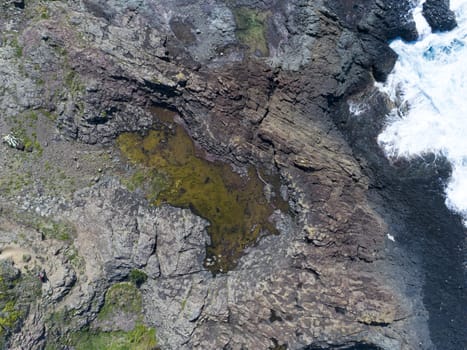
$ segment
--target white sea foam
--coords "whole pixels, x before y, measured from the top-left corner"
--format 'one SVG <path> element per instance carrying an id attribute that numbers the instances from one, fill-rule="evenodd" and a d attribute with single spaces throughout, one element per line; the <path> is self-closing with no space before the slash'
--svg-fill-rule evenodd
<path id="1" fill-rule="evenodd" d="M 425 0 L 421 0 L 418 4 L 414 9 L 412 14 L 414 19 L 419 36 L 420 39 L 425 37 L 430 34 L 431 34 L 431 28 L 423 15 L 423 4 L 427 1 Z"/>
<path id="2" fill-rule="evenodd" d="M 348 101 L 349 112 L 355 116 L 359 116 L 368 110 L 368 106 L 366 104 L 362 103 L 355 102 L 351 101 Z"/>
<path id="3" fill-rule="evenodd" d="M 393 71 L 384 85 L 379 87 L 388 93 L 398 106 L 388 117 L 388 123 L 378 138 L 379 143 L 389 157 L 400 157 L 411 158 L 431 152 L 444 155 L 452 164 L 453 172 L 446 189 L 446 203 L 449 208 L 462 214 L 467 221 L 467 0 L 451 0 L 451 9 L 455 12 L 458 25 L 453 31 L 444 33 L 431 33 L 427 24 L 421 15 L 421 2 L 414 11 L 415 18 L 420 35 L 419 41 L 412 43 L 407 43 L 396 39 L 390 46 L 398 53 L 399 58 Z"/>

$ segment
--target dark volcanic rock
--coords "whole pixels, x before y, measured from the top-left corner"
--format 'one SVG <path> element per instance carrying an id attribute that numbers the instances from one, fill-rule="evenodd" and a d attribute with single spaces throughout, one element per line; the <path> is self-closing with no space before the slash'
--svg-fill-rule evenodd
<path id="1" fill-rule="evenodd" d="M 467 322 L 466 315 L 457 311 L 458 305 L 465 305 L 467 301 L 465 291 L 465 271 L 463 266 L 465 259 L 465 237 L 466 231 L 461 218 L 448 210 L 444 202 L 444 184 L 450 176 L 451 168 L 447 161 L 431 155 L 409 161 L 405 160 L 387 160 L 376 142 L 377 137 L 384 125 L 385 117 L 393 107 L 387 97 L 376 90 L 371 89 L 354 96 L 336 108 L 334 115 L 336 123 L 346 136 L 356 155 L 361 159 L 362 166 L 372 180 L 370 194 L 376 202 L 381 202 L 381 211 L 389 225 L 389 231 L 401 247 L 389 246 L 387 252 L 392 258 L 390 264 L 401 263 L 405 266 L 417 264 L 417 268 L 401 273 L 401 278 L 412 281 L 409 293 L 419 293 L 422 288 L 424 292 L 423 302 L 429 313 L 430 336 L 436 349 L 456 349 L 463 346 L 467 338 L 467 333 L 463 325 Z M 349 111 L 349 105 L 354 106 L 360 102 L 358 113 Z M 425 343 L 420 348 L 431 348 Z M 417 274 L 422 275 L 423 279 L 416 278 Z"/>
<path id="2" fill-rule="evenodd" d="M 15 7 L 22 9 L 24 9 L 25 4 L 24 0 L 14 0 L 13 3 Z"/>
<path id="3" fill-rule="evenodd" d="M 427 0 L 423 5 L 423 14 L 433 31 L 447 31 L 451 30 L 457 26 L 454 12 L 450 10 L 449 5 L 449 0 Z"/>
<path id="4" fill-rule="evenodd" d="M 366 0 L 362 1 L 354 0 L 346 0 L 342 1 L 336 0 L 326 0 L 325 2 L 329 9 L 338 16 L 339 19 L 346 27 L 363 32 L 382 39 L 386 41 L 399 37 L 405 40 L 410 41 L 416 40 L 417 34 L 415 23 L 412 17 L 408 15 L 412 6 L 411 0 L 400 0 L 380 1 Z"/>

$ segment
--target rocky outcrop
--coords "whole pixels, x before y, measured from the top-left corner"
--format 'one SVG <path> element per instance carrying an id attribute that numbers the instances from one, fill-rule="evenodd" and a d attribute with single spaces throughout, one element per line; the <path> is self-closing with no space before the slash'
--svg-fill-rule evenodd
<path id="1" fill-rule="evenodd" d="M 32 334 L 23 329 L 10 340 L 13 347 L 42 348 L 46 339 L 60 340 L 95 323 L 107 289 L 115 283 L 127 280 L 134 269 L 143 271 L 149 278 L 141 287 L 144 323 L 155 328 L 162 349 L 192 349 L 345 348 L 359 343 L 383 349 L 418 349 L 420 340 L 426 337 L 426 315 L 417 293 L 409 300 L 393 266 L 387 268 L 386 235 L 390 228 L 368 197 L 372 181 L 344 137 L 334 107 L 389 75 L 396 58 L 385 41 L 398 35 L 410 40 L 417 37 L 413 21 L 406 17 L 409 1 L 262 1 L 203 2 L 171 1 L 91 1 L 28 3 L 24 11 L 9 7 L 14 19 L 8 26 L 19 30 L 1 47 L 0 65 L 6 87 L 0 107 L 3 114 L 17 117 L 33 109 L 56 117 L 53 147 L 69 144 L 76 148 L 107 146 L 113 155 L 115 137 L 124 132 L 143 132 L 164 122 L 161 107 L 178 112 L 177 120 L 211 159 L 223 160 L 245 175 L 248 165 L 260 167 L 268 174 L 281 174 L 282 195 L 289 200 L 290 212 L 277 211 L 270 217 L 280 234 L 264 236 L 247 249 L 234 270 L 215 276 L 204 267 L 209 223 L 188 210 L 168 206 L 152 207 L 141 194 L 117 179 L 129 169 L 118 156 L 112 157 L 112 168 L 91 171 L 84 165 L 70 163 L 66 151 L 46 160 L 74 166 L 77 173 L 92 182 L 69 198 L 51 201 L 39 193 L 37 203 L 21 194 L 4 198 L 5 206 L 37 211 L 40 216 L 68 219 L 76 230 L 67 245 L 40 236 L 28 244 L 41 246 L 38 255 L 51 257 L 43 263 L 50 279 L 47 298 L 38 300 L 25 324 L 46 324 Z M 72 313 L 72 322 L 64 327 L 48 322 L 49 310 Z M 2 119 L 0 131 L 12 129 L 12 123 Z M 48 190 L 39 184 L 30 187 L 39 192 Z M 28 70 L 28 78 L 22 79 L 22 67 Z"/>
<path id="2" fill-rule="evenodd" d="M 427 0 L 423 5 L 423 14 L 433 31 L 448 31 L 454 29 L 457 25 L 454 12 L 450 10 L 449 5 L 449 0 Z"/>

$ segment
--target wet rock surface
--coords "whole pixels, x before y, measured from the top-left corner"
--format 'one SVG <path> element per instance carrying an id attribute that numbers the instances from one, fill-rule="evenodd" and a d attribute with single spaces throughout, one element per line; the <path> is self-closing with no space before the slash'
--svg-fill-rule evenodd
<path id="1" fill-rule="evenodd" d="M 466 322 L 465 315 L 456 312 L 457 307 L 466 303 L 465 284 L 465 228 L 460 217 L 450 212 L 444 205 L 444 184 L 451 172 L 450 166 L 446 160 L 428 154 L 422 159 L 415 159 L 410 161 L 386 160 L 375 141 L 384 120 L 379 117 L 387 114 L 392 107 L 390 101 L 377 90 L 373 89 L 361 94 L 354 95 L 346 102 L 336 107 L 336 122 L 342 129 L 357 156 L 361 158 L 366 171 L 374 181 L 370 186 L 370 196 L 381 204 L 379 212 L 385 217 L 397 245 L 388 244 L 386 251 L 389 257 L 388 264 L 392 265 L 397 260 L 407 269 L 399 277 L 404 280 L 419 280 L 419 282 L 406 284 L 407 294 L 419 293 L 423 288 L 423 301 L 429 313 L 429 329 L 434 348 L 438 349 L 463 347 L 467 333 L 457 326 Z M 421 343 L 420 348 L 429 348 L 429 344 Z"/>
<path id="2" fill-rule="evenodd" d="M 448 31 L 454 29 L 457 25 L 454 12 L 450 10 L 449 5 L 449 0 L 427 0 L 423 5 L 423 14 L 433 31 Z"/>
<path id="3" fill-rule="evenodd" d="M 76 335 L 92 332 L 129 331 L 140 322 L 156 330 L 160 349 L 310 349 L 319 348 L 432 349 L 445 339 L 435 327 L 454 312 L 435 313 L 435 304 L 423 290 L 435 291 L 437 280 L 428 278 L 424 286 L 425 270 L 441 275 L 444 270 L 425 262 L 430 245 L 426 243 L 421 251 L 401 246 L 391 247 L 387 234 L 424 235 L 399 208 L 411 207 L 402 191 L 394 192 L 385 188 L 399 185 L 373 140 L 389 103 L 371 88 L 374 82 L 384 80 L 397 58 L 385 42 L 399 35 L 410 41 L 417 37 L 413 20 L 407 17 L 408 1 L 188 1 L 86 1 L 80 2 L 27 2 L 23 7 L 6 1 L 0 16 L 0 27 L 5 34 L 0 45 L 1 96 L 0 105 L 0 130 L 2 136 L 12 132 L 33 150 L 25 153 L 2 144 L 0 232 L 4 249 L 14 241 L 32 257 L 27 268 L 44 270 L 48 276 L 40 295 L 32 302 L 22 326 L 9 337 L 9 347 L 34 349 L 76 345 Z M 164 122 L 164 113 L 152 110 L 154 106 L 170 109 L 207 157 L 230 164 L 241 175 L 253 164 L 269 175 L 280 174 L 282 196 L 288 199 L 290 210 L 276 210 L 270 218 L 279 235 L 264 235 L 247 247 L 233 270 L 213 276 L 205 266 L 209 222 L 187 209 L 151 205 L 131 180 L 133 165 L 124 161 L 113 143 L 122 132 L 146 132 Z M 106 291 L 131 279 L 136 272 L 148 279 L 138 287 L 142 302 L 140 313 L 112 313 L 112 322 L 102 322 Z M 347 103 L 369 102 L 379 120 L 350 119 Z M 415 183 L 427 174 L 422 170 L 411 177 Z M 463 334 L 448 334 L 457 345 Z M 433 316 L 445 315 L 433 322 Z"/>

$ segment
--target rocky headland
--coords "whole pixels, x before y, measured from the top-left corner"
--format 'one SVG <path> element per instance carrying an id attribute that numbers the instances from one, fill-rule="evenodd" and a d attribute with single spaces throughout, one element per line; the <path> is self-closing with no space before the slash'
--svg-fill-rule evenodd
<path id="1" fill-rule="evenodd" d="M 410 13 L 411 1 L 346 0 L 232 1 L 87 0 L 77 1 L 6 0 L 0 4 L 0 134 L 7 137 L 0 151 L 0 345 L 7 349 L 404 349 L 461 349 L 466 340 L 465 315 L 459 310 L 465 304 L 465 231 L 460 220 L 444 208 L 440 179 L 448 177 L 450 169 L 442 162 L 388 162 L 375 142 L 392 102 L 373 86 L 387 77 L 397 58 L 387 42 L 396 37 L 414 41 L 418 36 Z M 433 28 L 448 30 L 456 23 L 446 1 L 427 1 L 425 11 Z"/>

